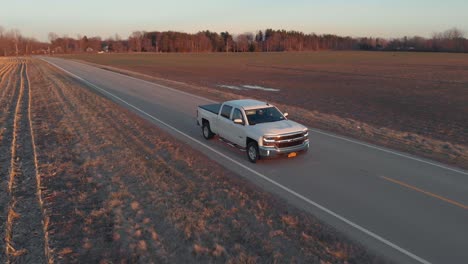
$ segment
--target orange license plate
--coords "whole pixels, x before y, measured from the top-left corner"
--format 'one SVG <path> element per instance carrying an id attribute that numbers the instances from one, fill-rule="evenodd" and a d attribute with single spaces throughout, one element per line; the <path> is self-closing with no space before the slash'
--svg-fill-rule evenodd
<path id="1" fill-rule="evenodd" d="M 297 153 L 295 152 L 290 153 L 288 154 L 288 158 L 292 158 L 297 156 Z"/>

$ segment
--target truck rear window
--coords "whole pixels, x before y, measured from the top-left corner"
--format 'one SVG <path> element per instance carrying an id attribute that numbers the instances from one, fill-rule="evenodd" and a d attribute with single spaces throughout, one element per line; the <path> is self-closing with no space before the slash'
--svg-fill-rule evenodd
<path id="1" fill-rule="evenodd" d="M 228 105 L 224 105 L 222 108 L 221 112 L 221 116 L 222 116 L 228 119 L 230 118 L 230 114 L 232 109 L 232 107 Z"/>

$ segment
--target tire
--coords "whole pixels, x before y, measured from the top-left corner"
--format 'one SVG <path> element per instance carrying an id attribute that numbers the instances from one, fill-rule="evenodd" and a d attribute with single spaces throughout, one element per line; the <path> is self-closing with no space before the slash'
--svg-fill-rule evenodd
<path id="1" fill-rule="evenodd" d="M 207 122 L 203 122 L 202 129 L 202 133 L 204 138 L 208 140 L 212 138 L 213 138 L 214 134 L 211 130 L 210 127 L 209 123 Z"/>
<path id="2" fill-rule="evenodd" d="M 247 152 L 246 150 L 247 156 L 249 161 L 253 163 L 256 163 L 260 158 L 258 146 L 259 145 L 255 142 L 250 142 L 247 146 Z"/>

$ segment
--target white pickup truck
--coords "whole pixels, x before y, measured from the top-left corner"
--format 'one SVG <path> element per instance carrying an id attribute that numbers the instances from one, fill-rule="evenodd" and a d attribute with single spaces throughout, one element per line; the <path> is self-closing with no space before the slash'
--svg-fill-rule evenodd
<path id="1" fill-rule="evenodd" d="M 287 153 L 289 157 L 296 156 L 298 152 L 307 151 L 309 147 L 308 130 L 306 127 L 293 121 L 287 119 L 287 113 L 283 114 L 274 106 L 267 103 L 255 100 L 245 99 L 247 100 L 238 100 L 228 101 L 221 104 L 200 105 L 197 110 L 197 124 L 202 127 L 202 132 L 205 139 L 210 139 L 217 134 L 220 138 L 241 149 L 246 150 L 248 159 L 254 163 L 262 157 L 269 157 Z"/>

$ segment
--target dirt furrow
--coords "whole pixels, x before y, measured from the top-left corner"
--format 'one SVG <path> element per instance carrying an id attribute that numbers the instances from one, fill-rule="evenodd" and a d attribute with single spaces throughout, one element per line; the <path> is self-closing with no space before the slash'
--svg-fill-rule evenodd
<path id="1" fill-rule="evenodd" d="M 2 81 L 0 83 L 0 89 L 1 93 L 0 94 L 0 98 L 5 101 L 9 99 L 11 99 L 11 97 L 5 97 L 5 94 L 9 91 L 8 88 L 10 88 L 10 84 L 12 80 L 15 76 L 15 72 L 19 71 L 18 70 L 17 64 L 12 64 L 6 72 L 4 73 Z"/>
<path id="2" fill-rule="evenodd" d="M 10 124 L 5 121 L 8 117 L 13 115 L 15 108 L 14 104 L 17 100 L 16 96 L 19 89 L 15 89 L 18 84 L 18 74 L 19 68 L 15 67 L 11 72 L 4 83 L 0 84 L 1 89 L 0 98 L 0 144 L 1 144 L 3 136 L 7 129 L 11 128 Z"/>
<path id="3" fill-rule="evenodd" d="M 7 83 L 2 85 L 3 92 L 0 98 L 0 160 L 0 239 L 0 263 L 6 262 L 6 254 L 5 235 L 8 211 L 8 206 L 10 199 L 10 194 L 8 190 L 9 182 L 10 168 L 12 157 L 11 149 L 13 134 L 13 127 L 15 116 L 16 105 L 18 101 L 20 88 L 20 66 L 16 62 L 13 67 Z"/>
<path id="4" fill-rule="evenodd" d="M 27 68 L 25 72 L 25 76 L 28 88 L 28 123 L 30 132 L 32 147 L 34 166 L 36 178 L 36 193 L 38 200 L 41 212 L 42 222 L 42 227 L 44 235 L 44 251 L 47 263 L 52 264 L 54 261 L 51 254 L 49 239 L 48 227 L 49 219 L 46 215 L 43 198 L 41 180 L 41 176 L 39 172 L 39 165 L 37 157 L 36 142 L 33 126 L 32 112 L 31 107 L 33 100 L 30 83 L 31 84 Z"/>
<path id="5" fill-rule="evenodd" d="M 13 124 L 13 134 L 11 150 L 11 158 L 8 190 L 10 195 L 5 234 L 6 252 L 7 263 L 46 263 L 45 250 L 45 245 L 43 227 L 43 219 L 37 192 L 37 188 L 36 169 L 34 159 L 34 149 L 30 126 L 29 115 L 29 85 L 26 70 L 26 59 L 21 64 L 20 90 L 15 112 L 15 118 Z"/>
<path id="6" fill-rule="evenodd" d="M 8 74 L 11 70 L 11 69 L 15 67 L 15 64 L 10 62 L 2 62 L 5 63 L 4 67 L 1 69 L 0 74 L 0 83 L 3 83 Z"/>
<path id="7" fill-rule="evenodd" d="M 0 89 L 4 87 L 1 86 L 2 85 L 10 69 L 14 67 L 14 64 L 5 60 L 4 61 L 0 61 L 0 64 L 3 63 L 3 67 L 0 69 Z"/>

